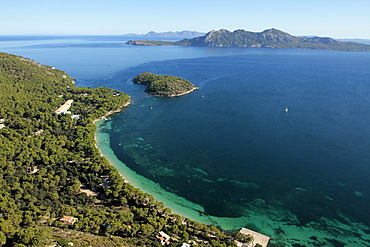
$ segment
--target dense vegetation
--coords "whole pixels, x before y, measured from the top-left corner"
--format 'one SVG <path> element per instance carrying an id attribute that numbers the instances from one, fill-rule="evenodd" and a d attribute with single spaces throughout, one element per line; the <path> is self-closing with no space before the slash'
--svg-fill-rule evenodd
<path id="1" fill-rule="evenodd" d="M 160 246 L 160 242 L 156 237 L 161 230 L 172 237 L 170 246 L 180 246 L 184 242 L 197 242 L 199 246 L 235 246 L 233 239 L 244 238 L 238 234 L 227 235 L 215 227 L 199 223 L 172 213 L 160 202 L 155 201 L 153 197 L 125 182 L 118 172 L 99 152 L 95 145 L 94 136 L 96 128 L 92 121 L 108 112 L 119 108 L 129 102 L 129 95 L 107 88 L 79 88 L 74 86 L 71 78 L 64 72 L 18 56 L 0 53 L 0 150 L 0 246 L 42 246 L 54 244 L 67 247 L 68 242 L 74 242 L 76 246 Z M 68 99 L 75 100 L 69 110 L 73 114 L 56 114 L 55 110 Z M 79 219 L 73 224 L 60 222 L 61 216 L 69 216 Z M 73 119 L 71 115 L 80 115 Z"/>
<path id="2" fill-rule="evenodd" d="M 211 31 L 203 36 L 190 39 L 185 39 L 175 42 L 167 42 L 144 40 L 133 40 L 126 42 L 126 44 L 137 45 L 164 45 L 201 46 L 224 47 L 258 47 L 275 48 L 298 49 L 336 50 L 343 51 L 370 51 L 370 45 L 363 44 L 352 42 L 342 42 L 326 37 L 297 37 L 276 29 L 269 29 L 262 32 L 251 32 L 240 29 L 233 32 L 223 29 L 216 31 Z"/>
<path id="3" fill-rule="evenodd" d="M 198 88 L 186 80 L 175 76 L 163 75 L 157 75 L 149 72 L 145 72 L 134 77 L 133 82 L 135 83 L 147 85 L 147 87 L 145 90 L 146 93 L 156 96 L 169 97 L 179 96 L 184 94 L 189 93 Z"/>

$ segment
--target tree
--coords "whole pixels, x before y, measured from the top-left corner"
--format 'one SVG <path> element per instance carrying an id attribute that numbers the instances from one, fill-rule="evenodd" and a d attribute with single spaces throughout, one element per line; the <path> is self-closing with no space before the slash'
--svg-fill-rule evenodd
<path id="1" fill-rule="evenodd" d="M 155 228 L 150 224 L 141 224 L 140 228 L 141 234 L 141 235 L 146 237 L 154 233 L 155 232 Z"/>
<path id="2" fill-rule="evenodd" d="M 183 225 L 180 217 L 175 215 L 162 203 L 155 201 L 153 197 L 125 182 L 117 170 L 102 156 L 94 145 L 94 136 L 96 128 L 92 121 L 110 111 L 118 109 L 129 101 L 129 96 L 121 92 L 103 87 L 93 89 L 74 87 L 72 80 L 66 73 L 21 57 L 0 53 L 0 119 L 5 121 L 6 127 L 0 130 L 0 243 L 13 243 L 17 246 L 43 246 L 50 235 L 47 224 L 62 228 L 71 228 L 97 234 L 115 234 L 120 232 L 133 237 L 131 246 L 155 246 L 159 244 L 155 237 L 158 231 L 163 230 L 177 232 L 185 239 L 189 239 L 189 233 L 196 233 L 189 225 Z M 53 112 L 68 99 L 75 100 L 70 110 L 75 114 L 80 115 L 79 119 L 72 120 L 69 114 L 57 114 Z M 79 192 L 82 183 L 97 193 L 101 203 L 97 207 L 95 198 Z M 71 216 L 80 218 L 74 225 L 64 224 L 58 220 L 62 216 Z M 109 185 L 102 184 L 101 175 L 109 175 Z M 201 225 L 200 230 L 206 233 L 212 230 L 205 225 Z M 171 78 L 164 75 L 163 80 L 168 82 Z M 168 89 L 167 85 L 163 87 L 164 91 Z M 45 221 L 40 216 L 48 217 Z"/>
<path id="3" fill-rule="evenodd" d="M 6 243 L 6 238 L 5 234 L 1 231 L 0 232 L 0 245 L 2 245 Z"/>
<path id="4" fill-rule="evenodd" d="M 36 227 L 31 227 L 24 230 L 23 230 L 18 234 L 19 242 L 23 244 L 38 246 L 45 244 L 51 239 L 51 233 L 50 229 L 46 228 Z"/>
<path id="5" fill-rule="evenodd" d="M 237 231 L 236 231 L 232 233 L 232 236 L 237 239 L 244 242 L 252 242 L 254 238 L 252 237 L 254 236 L 242 234 L 241 232 Z"/>

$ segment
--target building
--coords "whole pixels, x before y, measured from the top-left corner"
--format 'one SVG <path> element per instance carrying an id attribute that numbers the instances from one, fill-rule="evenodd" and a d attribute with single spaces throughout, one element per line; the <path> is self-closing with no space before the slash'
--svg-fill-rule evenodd
<path id="1" fill-rule="evenodd" d="M 68 111 L 71 106 L 73 102 L 73 100 L 71 99 L 69 100 L 68 100 L 55 111 L 58 114 L 62 114 L 60 113 L 67 114 L 65 113 L 70 114 L 70 112 L 68 112 Z"/>
<path id="2" fill-rule="evenodd" d="M 77 220 L 78 222 L 78 218 L 77 218 L 70 216 L 61 216 L 63 217 L 59 220 L 62 222 L 66 224 L 70 224 L 73 225 Z"/>
<path id="3" fill-rule="evenodd" d="M 43 133 L 45 131 L 42 129 L 40 130 L 39 130 L 35 132 L 32 133 L 32 135 L 39 135 Z"/>
<path id="4" fill-rule="evenodd" d="M 262 245 L 260 246 L 265 247 L 267 246 L 269 241 L 271 238 L 267 236 L 254 231 L 250 230 L 246 228 L 242 228 L 239 232 L 245 235 L 249 235 L 253 237 L 253 241 L 249 243 L 246 245 L 240 245 L 243 246 L 249 247 L 253 247 L 257 244 Z"/>
<path id="5" fill-rule="evenodd" d="M 160 231 L 156 237 L 160 240 L 162 246 L 163 245 L 169 245 L 170 243 L 171 237 L 162 231 Z"/>
<path id="6" fill-rule="evenodd" d="M 37 166 L 29 166 L 31 167 L 27 167 L 27 171 L 31 174 L 37 173 L 40 169 L 37 168 Z"/>

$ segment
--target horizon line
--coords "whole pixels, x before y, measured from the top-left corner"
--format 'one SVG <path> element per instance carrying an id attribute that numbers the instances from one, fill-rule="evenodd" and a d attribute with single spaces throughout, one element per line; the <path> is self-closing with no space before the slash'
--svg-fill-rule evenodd
<path id="1" fill-rule="evenodd" d="M 142 36 L 152 32 L 159 34 L 159 33 L 174 32 L 190 31 L 193 32 L 205 33 L 205 34 L 211 31 L 213 31 L 211 30 L 206 32 L 201 31 L 187 30 L 183 30 L 179 31 L 149 31 L 146 33 L 135 33 L 129 32 L 131 33 L 113 34 L 87 34 L 67 33 L 23 33 L 17 34 L 13 33 L 9 34 L 1 34 L 0 32 L 0 36 L 130 36 L 128 35 L 137 36 Z M 370 40 L 370 37 L 366 38 L 362 37 L 339 37 L 325 36 L 321 36 L 314 34 L 307 34 L 293 35 L 288 32 L 286 32 L 293 36 L 300 37 L 327 37 L 335 39 L 355 39 L 366 40 Z M 272 28 L 268 28 L 259 32 L 262 32 Z M 243 28 L 239 28 L 232 31 L 240 30 Z M 224 29 L 226 28 L 220 28 L 219 30 Z M 212 29 L 216 31 L 218 29 Z M 256 31 L 252 31 L 250 32 L 254 32 Z"/>

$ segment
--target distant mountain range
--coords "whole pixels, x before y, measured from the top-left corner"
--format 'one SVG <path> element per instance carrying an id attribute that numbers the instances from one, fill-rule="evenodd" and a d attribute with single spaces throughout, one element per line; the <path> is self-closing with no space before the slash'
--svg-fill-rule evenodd
<path id="1" fill-rule="evenodd" d="M 135 33 L 128 34 L 123 35 L 125 36 L 131 36 L 150 37 L 179 37 L 186 38 L 197 37 L 205 35 L 206 33 L 199 32 L 195 31 L 183 30 L 185 31 L 179 31 L 171 32 L 173 31 L 166 32 L 162 32 L 156 33 L 158 32 L 151 31 L 146 34 L 133 34 Z"/>
<path id="2" fill-rule="evenodd" d="M 131 40 L 126 42 L 126 44 L 134 45 L 155 46 L 167 46 L 171 45 L 186 46 L 196 46 L 219 47 L 257 47 L 274 48 L 297 49 L 337 50 L 344 51 L 370 51 L 370 45 L 362 44 L 354 42 L 341 42 L 328 37 L 301 37 L 293 36 L 288 33 L 272 28 L 273 29 L 268 29 L 262 32 L 252 32 L 241 29 L 233 31 L 233 32 L 223 29 L 216 31 L 211 31 L 202 36 L 189 39 L 185 39 L 175 42 L 143 40 Z"/>
<path id="3" fill-rule="evenodd" d="M 360 39 L 356 38 L 358 39 L 354 38 L 356 39 L 337 39 L 338 41 L 347 42 L 354 42 L 358 43 L 369 44 L 370 46 L 370 39 Z"/>

